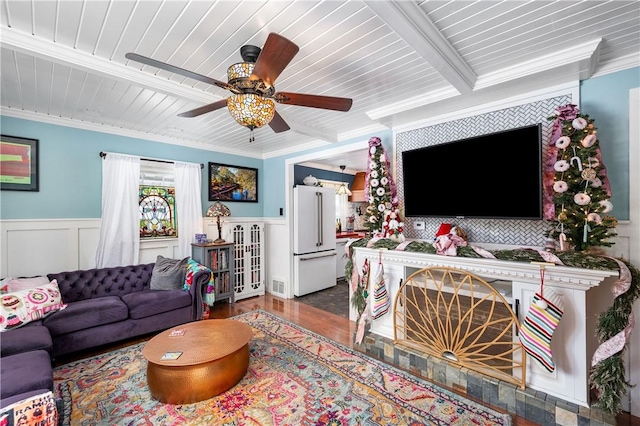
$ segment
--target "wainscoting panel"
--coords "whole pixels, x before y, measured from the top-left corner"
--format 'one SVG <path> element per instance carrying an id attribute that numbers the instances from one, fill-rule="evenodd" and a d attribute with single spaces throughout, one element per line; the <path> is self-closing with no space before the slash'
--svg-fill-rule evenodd
<path id="1" fill-rule="evenodd" d="M 179 253 L 179 245 L 177 239 L 173 238 L 174 239 L 161 239 L 150 241 L 144 241 L 140 243 L 139 260 L 139 264 L 155 263 L 159 254 L 164 257 L 177 259 L 182 257 Z"/>
<path id="2" fill-rule="evenodd" d="M 9 220 L 0 222 L 1 231 L 0 277 L 34 276 L 73 270 L 90 268 L 95 265 L 95 256 L 99 234 L 100 219 L 50 219 L 48 220 Z"/>
<path id="3" fill-rule="evenodd" d="M 271 285 L 274 281 L 286 283 L 283 294 L 276 295 L 287 298 L 293 298 L 292 277 L 292 252 L 289 242 L 289 229 L 288 222 L 283 219 L 274 219 L 265 222 L 265 259 L 266 269 L 264 273 L 266 280 L 269 284 L 266 288 L 267 291 L 271 292 Z"/>
<path id="4" fill-rule="evenodd" d="M 44 275 L 59 272 L 90 269 L 95 268 L 95 258 L 100 236 L 100 219 L 41 219 L 37 220 L 10 220 L 0 221 L 0 278 L 11 277 Z M 160 239 L 151 241 L 143 241 L 140 245 L 139 264 L 156 262 L 157 255 L 172 258 L 180 258 L 178 239 Z"/>
<path id="5" fill-rule="evenodd" d="M 78 269 L 83 270 L 91 269 L 95 267 L 96 263 L 95 259 L 100 237 L 100 221 L 97 219 L 95 227 L 87 228 L 77 228 L 78 254 Z"/>

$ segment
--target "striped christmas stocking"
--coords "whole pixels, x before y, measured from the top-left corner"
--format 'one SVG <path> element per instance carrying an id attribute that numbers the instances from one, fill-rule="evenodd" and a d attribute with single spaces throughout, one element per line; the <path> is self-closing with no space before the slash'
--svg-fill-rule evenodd
<path id="1" fill-rule="evenodd" d="M 524 349 L 531 357 L 535 359 L 549 372 L 553 372 L 556 367 L 552 358 L 551 345 L 551 338 L 562 317 L 564 308 L 564 302 L 562 298 L 551 289 L 545 288 L 542 296 L 542 285 L 540 291 L 534 294 L 531 305 L 523 323 L 521 325 L 519 337 Z"/>
<path id="2" fill-rule="evenodd" d="M 382 263 L 379 263 L 373 279 L 374 292 L 373 293 L 374 299 L 373 306 L 372 319 L 378 319 L 388 312 L 390 305 L 390 299 L 386 287 L 384 276 L 384 269 Z"/>

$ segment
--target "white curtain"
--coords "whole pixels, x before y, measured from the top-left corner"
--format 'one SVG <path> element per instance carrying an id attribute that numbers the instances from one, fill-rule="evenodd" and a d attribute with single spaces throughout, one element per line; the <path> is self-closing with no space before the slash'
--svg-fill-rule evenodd
<path id="1" fill-rule="evenodd" d="M 103 161 L 102 176 L 102 207 L 100 237 L 96 254 L 96 268 L 132 265 L 138 264 L 139 256 L 139 224 L 138 195 L 140 176 L 140 158 L 123 155 L 108 153 Z"/>
<path id="2" fill-rule="evenodd" d="M 178 222 L 178 227 L 179 249 L 181 258 L 191 256 L 191 245 L 195 240 L 195 233 L 202 233 L 203 226 L 202 217 L 201 186 L 201 169 L 199 164 L 191 163 L 175 162 L 175 176 L 176 206 Z"/>

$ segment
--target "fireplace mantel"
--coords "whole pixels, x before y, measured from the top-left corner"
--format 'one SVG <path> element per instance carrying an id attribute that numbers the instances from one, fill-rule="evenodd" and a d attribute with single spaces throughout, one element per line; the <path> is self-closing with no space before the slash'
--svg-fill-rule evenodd
<path id="1" fill-rule="evenodd" d="M 419 269 L 431 266 L 439 266 L 456 268 L 468 271 L 484 278 L 523 282 L 538 285 L 540 281 L 540 265 L 533 263 L 492 259 L 456 257 L 416 252 L 410 252 L 382 249 L 360 248 L 354 248 L 363 262 L 366 257 L 370 262 L 377 262 L 380 258 L 384 264 L 390 264 Z M 606 270 L 597 270 L 546 264 L 545 269 L 545 285 L 586 291 L 593 287 L 598 286 L 608 277 L 618 276 L 618 271 Z"/>
<path id="2" fill-rule="evenodd" d="M 565 309 L 561 321 L 552 338 L 552 350 L 557 369 L 550 374 L 529 357 L 527 361 L 527 386 L 557 397 L 586 407 L 590 404 L 588 378 L 591 358 L 598 345 L 595 334 L 595 328 L 598 314 L 608 308 L 613 302 L 610 285 L 619 275 L 618 270 L 597 270 L 545 264 L 544 288 L 552 288 L 564 299 Z M 470 272 L 491 283 L 495 280 L 509 288 L 514 305 L 519 321 L 523 321 L 528 311 L 531 299 L 541 284 L 541 264 L 493 259 L 446 256 L 417 252 L 408 252 L 395 250 L 354 247 L 354 267 L 361 273 L 365 258 L 370 262 L 372 270 L 380 261 L 384 266 L 385 280 L 390 297 L 393 301 L 401 282 L 420 269 L 434 266 L 456 268 Z M 393 340 L 393 310 L 388 314 L 372 322 L 370 332 Z M 369 306 L 373 306 L 373 288 L 369 288 Z M 351 308 L 350 319 L 355 320 L 358 314 Z"/>

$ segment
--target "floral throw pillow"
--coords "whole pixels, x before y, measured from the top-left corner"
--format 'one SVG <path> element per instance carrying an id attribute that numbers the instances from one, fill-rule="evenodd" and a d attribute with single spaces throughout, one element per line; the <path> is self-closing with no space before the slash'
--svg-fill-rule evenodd
<path id="1" fill-rule="evenodd" d="M 58 310 L 64 309 L 67 306 L 62 301 L 57 281 L 53 279 L 50 283 L 30 289 L 6 293 L 1 295 L 0 306 L 0 331 L 14 329 L 33 321 L 44 318 L 45 316 Z"/>

